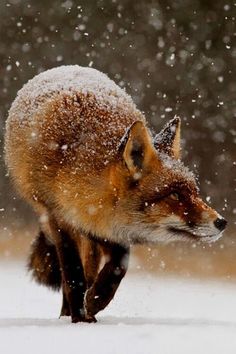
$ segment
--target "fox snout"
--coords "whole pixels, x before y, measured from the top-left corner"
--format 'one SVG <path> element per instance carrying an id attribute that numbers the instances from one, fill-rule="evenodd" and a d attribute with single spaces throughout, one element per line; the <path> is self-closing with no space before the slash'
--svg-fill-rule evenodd
<path id="1" fill-rule="evenodd" d="M 218 239 L 222 236 L 223 232 L 226 228 L 227 222 L 223 216 L 222 216 L 213 209 L 203 202 L 202 203 L 202 207 L 204 210 L 201 214 L 200 220 L 197 228 L 199 232 L 199 236 L 203 236 L 203 241 L 205 237 L 206 238 L 205 242 L 212 242 Z"/>
<path id="2" fill-rule="evenodd" d="M 175 236 L 177 240 L 187 241 L 188 240 L 210 243 L 217 241 L 222 236 L 228 222 L 211 208 L 208 215 L 207 211 L 203 213 L 202 218 L 194 222 L 185 220 L 185 221 L 178 217 L 172 217 L 168 219 L 168 224 L 167 228 L 169 235 Z M 217 214 L 217 217 L 213 216 L 212 214 Z"/>
<path id="3" fill-rule="evenodd" d="M 210 243 L 215 241 L 222 237 L 222 236 L 227 224 L 227 222 L 222 216 L 218 215 L 216 218 L 209 222 L 210 223 L 206 226 L 201 226 L 200 224 L 198 228 L 199 234 L 197 233 L 199 237 L 200 241 L 202 241 Z"/>
<path id="4" fill-rule="evenodd" d="M 222 232 L 226 228 L 227 222 L 223 217 L 218 217 L 214 222 L 215 227 L 220 231 Z"/>
<path id="5" fill-rule="evenodd" d="M 215 210 L 206 204 L 198 197 L 193 205 L 192 214 L 191 210 L 185 221 L 188 225 L 186 229 L 189 232 L 198 240 L 204 242 L 209 242 L 207 243 L 213 242 L 217 240 L 222 236 L 227 224 L 227 222 L 224 217 L 223 217 Z"/>

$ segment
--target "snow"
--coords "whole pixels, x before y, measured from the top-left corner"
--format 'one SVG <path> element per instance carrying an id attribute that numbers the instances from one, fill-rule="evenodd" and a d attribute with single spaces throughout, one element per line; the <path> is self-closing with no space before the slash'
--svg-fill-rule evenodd
<path id="1" fill-rule="evenodd" d="M 130 96 L 105 74 L 93 68 L 76 65 L 63 65 L 45 71 L 37 75 L 26 83 L 18 93 L 10 111 L 12 116 L 16 116 L 16 119 L 32 120 L 35 114 L 42 109 L 43 104 L 52 100 L 54 95 L 63 94 L 72 97 L 79 93 L 85 95 L 92 94 L 96 97 L 96 101 L 104 108 L 109 109 L 118 109 L 126 107 L 127 111 L 131 109 L 135 110 L 136 108 Z"/>
<path id="2" fill-rule="evenodd" d="M 187 354 L 204 353 L 208 354 L 235 353 L 236 349 L 236 283 L 223 280 L 217 281 L 195 280 L 179 278 L 154 276 L 146 273 L 133 274 L 129 273 L 122 283 L 112 304 L 98 316 L 98 324 L 71 324 L 68 318 L 58 319 L 60 304 L 60 294 L 52 292 L 31 282 L 22 263 L 0 263 L 0 281 L 2 285 L 0 295 L 0 352 L 6 354 L 14 353 L 23 354 L 72 353 L 121 354 L 147 354 L 151 353 L 172 354 L 176 353 Z"/>
<path id="3" fill-rule="evenodd" d="M 68 145 L 68 153 L 61 147 L 67 157 L 71 156 L 71 161 L 76 160 L 79 165 L 77 157 L 80 156 L 81 168 L 86 168 L 85 160 L 90 166 L 96 164 L 103 168 L 116 154 L 122 138 L 126 130 L 137 120 L 145 121 L 143 114 L 137 109 L 130 96 L 103 73 L 91 67 L 82 67 L 78 65 L 66 65 L 44 71 L 30 80 L 19 90 L 16 98 L 12 104 L 6 123 L 6 132 L 5 136 L 6 148 L 6 159 L 10 165 L 9 152 L 13 140 L 20 146 L 27 142 L 29 149 L 39 150 L 47 141 L 44 151 L 45 156 L 58 148 L 61 140 L 64 146 Z M 70 155 L 70 149 L 74 150 L 74 154 Z"/>
<path id="4" fill-rule="evenodd" d="M 196 180 L 195 176 L 193 172 L 189 170 L 189 168 L 183 164 L 181 160 L 177 160 L 171 157 L 165 153 L 161 152 L 160 154 L 159 152 L 159 156 L 163 165 L 164 166 L 168 169 L 169 173 L 173 175 L 175 177 L 172 179 L 177 181 L 182 179 L 187 181 L 191 184 L 197 189 Z"/>

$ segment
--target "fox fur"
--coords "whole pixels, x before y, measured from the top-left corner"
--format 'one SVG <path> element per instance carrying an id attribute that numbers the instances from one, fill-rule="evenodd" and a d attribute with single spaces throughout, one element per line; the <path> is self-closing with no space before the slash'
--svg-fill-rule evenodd
<path id="1" fill-rule="evenodd" d="M 129 248 L 133 244 L 142 244 L 180 240 L 186 241 L 190 240 L 210 242 L 217 240 L 222 234 L 226 222 L 216 211 L 201 200 L 193 174 L 180 162 L 180 118 L 173 118 L 158 135 L 152 136 L 144 116 L 136 107 L 130 97 L 105 75 L 92 68 L 84 68 L 77 66 L 66 66 L 53 69 L 40 74 L 28 82 L 19 92 L 9 112 L 6 128 L 5 148 L 6 162 L 11 176 L 17 189 L 24 199 L 29 202 L 39 216 L 40 232 L 33 245 L 29 265 L 37 282 L 56 289 L 63 288 L 63 304 L 61 314 L 71 315 L 73 322 L 84 321 L 94 321 L 96 313 L 108 305 L 127 269 Z"/>

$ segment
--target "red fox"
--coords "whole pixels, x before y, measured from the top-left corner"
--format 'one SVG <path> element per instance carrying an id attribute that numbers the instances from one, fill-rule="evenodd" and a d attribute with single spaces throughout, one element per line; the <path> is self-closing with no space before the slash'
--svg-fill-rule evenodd
<path id="1" fill-rule="evenodd" d="M 159 134 L 152 136 L 143 114 L 137 109 L 130 96 L 104 74 L 92 68 L 86 68 L 75 65 L 58 67 L 41 73 L 28 82 L 19 92 L 10 110 L 6 125 L 5 150 L 6 162 L 11 176 L 19 193 L 30 203 L 39 216 L 40 232 L 33 244 L 29 264 L 35 278 L 40 283 L 56 289 L 62 288 L 63 298 L 61 315 L 71 316 L 72 322 L 96 322 L 95 315 L 109 304 L 127 270 L 130 246 L 134 244 L 143 244 L 181 240 L 187 240 L 210 242 L 217 240 L 226 226 L 226 220 L 201 200 L 194 176 L 180 161 L 180 119 L 176 117 L 167 124 Z"/>

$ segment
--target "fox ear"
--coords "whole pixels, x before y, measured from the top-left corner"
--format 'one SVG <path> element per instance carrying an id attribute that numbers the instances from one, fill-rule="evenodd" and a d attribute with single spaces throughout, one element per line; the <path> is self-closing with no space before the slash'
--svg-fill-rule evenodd
<path id="1" fill-rule="evenodd" d="M 122 151 L 124 161 L 129 171 L 133 178 L 137 180 L 141 178 L 143 171 L 147 169 L 149 165 L 151 158 L 155 152 L 151 136 L 144 124 L 144 123 L 140 121 L 136 121 L 129 129 L 122 139 L 120 147 L 120 151 Z"/>
<path id="2" fill-rule="evenodd" d="M 155 136 L 154 141 L 154 145 L 157 150 L 165 153 L 176 159 L 180 159 L 180 131 L 181 121 L 179 117 L 175 117 L 164 127 L 160 133 Z"/>

